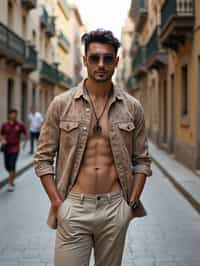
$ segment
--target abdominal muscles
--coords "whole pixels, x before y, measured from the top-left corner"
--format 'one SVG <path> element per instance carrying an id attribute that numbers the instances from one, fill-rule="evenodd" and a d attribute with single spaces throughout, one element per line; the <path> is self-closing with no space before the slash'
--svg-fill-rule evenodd
<path id="1" fill-rule="evenodd" d="M 84 193 L 92 194 L 101 193 L 106 193 L 110 192 L 119 191 L 120 189 L 117 172 L 115 167 L 111 148 L 108 137 L 101 135 L 103 136 L 95 136 L 89 139 L 84 155 L 76 182 L 72 190 Z"/>

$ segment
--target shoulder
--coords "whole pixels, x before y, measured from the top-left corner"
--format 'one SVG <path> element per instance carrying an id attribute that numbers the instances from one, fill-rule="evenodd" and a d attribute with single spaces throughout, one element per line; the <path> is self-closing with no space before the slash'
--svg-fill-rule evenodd
<path id="1" fill-rule="evenodd" d="M 1 130 L 6 128 L 8 126 L 8 122 L 6 121 L 2 123 L 0 129 L 1 127 Z"/>
<path id="2" fill-rule="evenodd" d="M 19 120 L 17 121 L 17 125 L 23 128 L 25 127 L 25 125 L 23 121 Z"/>
<path id="3" fill-rule="evenodd" d="M 71 88 L 65 92 L 62 93 L 54 97 L 53 102 L 52 100 L 51 105 L 55 107 L 58 110 L 64 110 L 65 108 L 66 107 L 72 102 L 73 98 L 73 97 L 77 91 L 78 91 L 79 87 L 74 87 L 72 88 Z"/>
<path id="4" fill-rule="evenodd" d="M 42 117 L 42 114 L 40 112 L 36 112 L 36 116 L 38 117 Z"/>
<path id="5" fill-rule="evenodd" d="M 56 96 L 55 96 L 54 100 L 58 102 L 65 102 L 67 100 L 71 100 L 73 96 L 76 92 L 78 89 L 78 87 L 74 87 L 72 88 L 71 88 L 65 92 L 62 93 Z"/>
<path id="6" fill-rule="evenodd" d="M 129 111 L 133 114 L 137 113 L 139 111 L 143 111 L 142 105 L 141 105 L 140 101 L 128 93 L 125 89 L 119 88 L 117 89 L 119 94 L 125 102 L 127 104 Z"/>
<path id="7" fill-rule="evenodd" d="M 54 97 L 50 104 L 49 104 L 46 115 L 51 116 L 52 116 L 58 119 L 64 110 L 71 104 L 73 97 L 74 94 L 77 89 L 77 87 L 73 87 L 75 88 L 72 88 L 63 93 L 60 94 Z"/>

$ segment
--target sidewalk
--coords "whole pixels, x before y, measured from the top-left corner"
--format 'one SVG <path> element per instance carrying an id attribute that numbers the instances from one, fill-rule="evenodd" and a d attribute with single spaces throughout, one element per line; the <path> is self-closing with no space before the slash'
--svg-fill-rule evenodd
<path id="1" fill-rule="evenodd" d="M 150 155 L 152 159 L 156 164 L 164 173 L 165 175 L 171 182 L 182 194 L 199 213 L 200 213 L 200 177 L 194 173 L 194 172 L 187 168 L 182 164 L 175 160 L 174 158 L 164 151 L 160 149 L 154 144 L 149 140 L 149 149 Z"/>
<path id="2" fill-rule="evenodd" d="M 28 141 L 24 149 L 23 150 L 21 146 L 21 148 L 17 163 L 17 177 L 24 171 L 28 168 L 32 166 L 33 164 L 33 155 L 30 155 L 29 152 L 30 148 L 29 143 Z M 1 188 L 7 184 L 8 180 L 8 173 L 5 169 L 4 165 L 3 156 L 2 152 L 0 152 L 0 188 Z"/>

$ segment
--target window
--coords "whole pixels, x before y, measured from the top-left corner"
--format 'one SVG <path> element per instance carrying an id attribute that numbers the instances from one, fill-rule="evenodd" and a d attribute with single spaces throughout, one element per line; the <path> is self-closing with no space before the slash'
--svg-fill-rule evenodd
<path id="1" fill-rule="evenodd" d="M 189 66 L 186 65 L 182 66 L 182 71 L 181 71 L 182 76 L 181 80 L 182 78 L 182 100 L 181 115 L 183 116 L 187 116 L 188 114 L 188 67 Z"/>

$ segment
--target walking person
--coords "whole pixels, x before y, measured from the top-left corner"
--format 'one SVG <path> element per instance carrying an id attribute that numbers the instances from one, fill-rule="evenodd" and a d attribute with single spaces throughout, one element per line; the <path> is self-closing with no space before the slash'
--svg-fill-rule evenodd
<path id="1" fill-rule="evenodd" d="M 36 111 L 35 107 L 31 107 L 31 111 L 28 116 L 29 124 L 30 143 L 30 152 L 28 153 L 33 154 L 34 152 L 34 144 L 35 140 L 38 140 L 43 120 L 42 114 L 40 112 Z"/>
<path id="2" fill-rule="evenodd" d="M 85 51 L 83 59 L 88 75 L 78 86 L 56 97 L 49 106 L 41 132 L 35 158 L 35 169 L 49 197 L 51 204 L 48 220 L 49 227 L 56 229 L 55 266 L 88 266 L 92 248 L 94 248 L 95 266 L 120 266 L 121 264 L 126 232 L 130 221 L 136 217 L 144 217 L 146 213 L 140 198 L 147 176 L 151 175 L 150 161 L 147 143 L 143 110 L 139 102 L 134 98 L 125 92 L 124 88 L 120 89 L 111 81 L 119 60 L 117 53 L 120 43 L 113 35 L 111 31 L 101 30 L 95 30 L 81 36 Z M 54 173 L 53 162 L 56 154 L 56 170 Z"/>
<path id="3" fill-rule="evenodd" d="M 14 190 L 14 180 L 16 176 L 16 164 L 20 149 L 20 139 L 21 135 L 25 135 L 25 141 L 27 141 L 28 135 L 27 137 L 27 132 L 25 126 L 23 122 L 17 120 L 17 116 L 18 112 L 16 109 L 11 109 L 9 112 L 8 117 L 8 121 L 4 122 L 1 127 L 0 130 L 0 140 L 4 148 L 3 150 L 4 156 L 4 161 L 5 167 L 9 174 L 8 187 L 8 191 L 10 192 Z"/>

